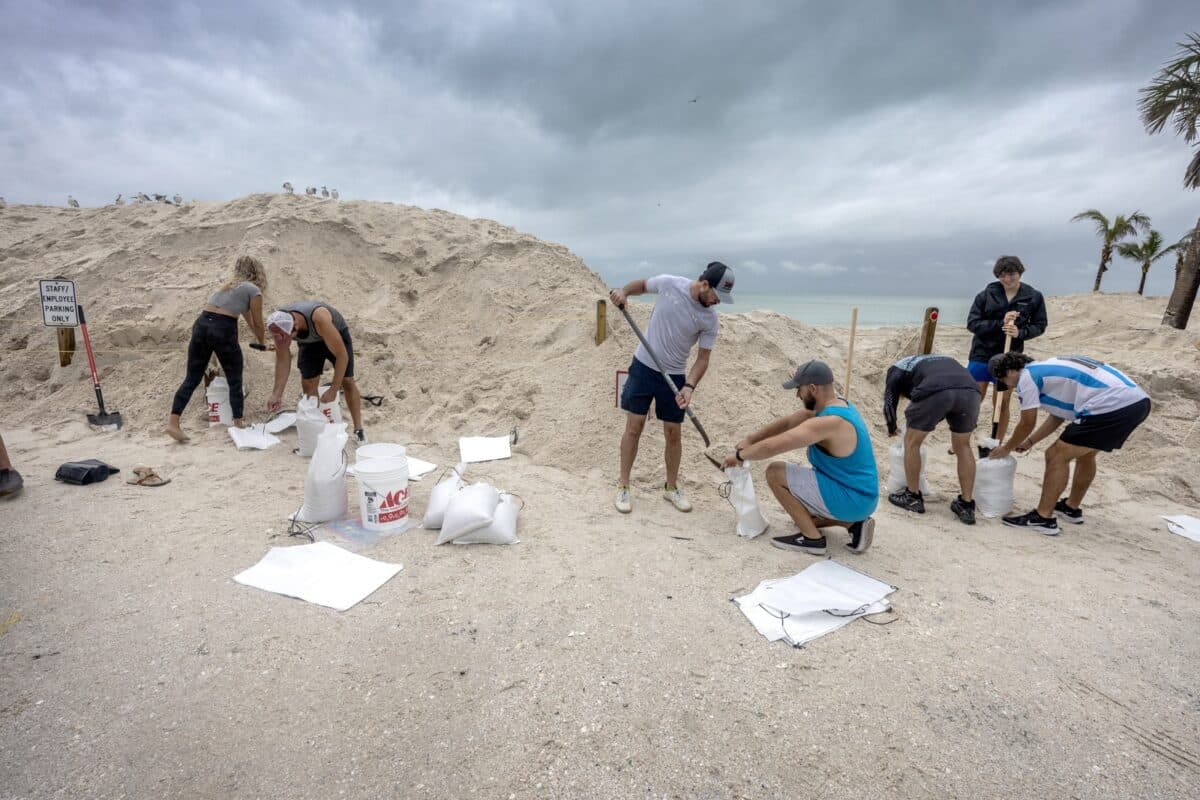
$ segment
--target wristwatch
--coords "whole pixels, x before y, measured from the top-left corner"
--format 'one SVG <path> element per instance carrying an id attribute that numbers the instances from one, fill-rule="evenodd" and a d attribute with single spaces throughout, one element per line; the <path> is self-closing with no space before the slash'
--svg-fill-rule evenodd
<path id="1" fill-rule="evenodd" d="M 694 392 L 696 388 L 694 384 L 688 382 L 684 382 L 682 387 L 680 388 L 689 388 L 693 389 Z"/>
<path id="2" fill-rule="evenodd" d="M 741 455 L 741 447 L 735 449 L 735 457 L 738 462 L 745 462 Z"/>

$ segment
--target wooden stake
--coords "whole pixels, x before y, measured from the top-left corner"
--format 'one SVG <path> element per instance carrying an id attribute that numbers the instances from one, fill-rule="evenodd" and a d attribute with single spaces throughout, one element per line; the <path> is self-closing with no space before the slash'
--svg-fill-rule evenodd
<path id="1" fill-rule="evenodd" d="M 852 371 L 854 343 L 855 342 L 858 310 L 857 306 L 852 308 L 850 337 L 847 357 L 846 378 L 844 384 L 844 396 L 848 401 L 850 397 L 850 382 Z"/>
<path id="2" fill-rule="evenodd" d="M 939 315 L 939 311 L 937 307 L 927 307 L 925 311 L 923 324 L 920 336 L 919 354 L 928 354 L 932 353 L 935 333 Z"/>
<path id="3" fill-rule="evenodd" d="M 596 315 L 596 330 L 595 339 L 596 345 L 602 344 L 606 338 L 606 300 L 597 300 Z"/>

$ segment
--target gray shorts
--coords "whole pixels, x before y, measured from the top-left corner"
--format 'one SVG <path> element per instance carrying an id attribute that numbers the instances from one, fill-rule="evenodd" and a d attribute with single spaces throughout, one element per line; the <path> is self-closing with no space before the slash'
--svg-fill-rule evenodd
<path id="1" fill-rule="evenodd" d="M 815 472 L 813 468 L 786 463 L 786 478 L 789 491 L 800 502 L 814 515 L 828 519 L 833 519 L 832 515 L 826 507 L 821 496 Z"/>
<path id="2" fill-rule="evenodd" d="M 908 404 L 905 411 L 906 422 L 909 428 L 923 432 L 932 432 L 939 422 L 945 420 L 951 432 L 961 434 L 974 432 L 977 425 L 981 400 L 979 392 L 974 389 L 953 389 L 935 392 L 917 402 Z"/>

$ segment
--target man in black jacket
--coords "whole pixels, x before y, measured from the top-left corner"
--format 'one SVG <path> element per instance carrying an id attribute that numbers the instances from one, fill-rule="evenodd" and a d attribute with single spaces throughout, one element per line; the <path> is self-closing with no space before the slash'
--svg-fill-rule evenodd
<path id="1" fill-rule="evenodd" d="M 1025 269 L 1020 259 L 1014 256 L 1001 256 L 995 263 L 993 273 L 997 280 L 989 284 L 975 298 L 967 319 L 967 327 L 974 335 L 969 355 L 968 370 L 978 383 L 981 400 L 986 397 L 988 385 L 997 382 L 988 369 L 988 359 L 1005 351 L 1006 337 L 1010 337 L 1009 351 L 1023 352 L 1025 342 L 1043 334 L 1048 324 L 1044 298 L 1039 291 L 1021 281 Z M 1009 422 L 1009 396 L 1005 387 L 997 384 L 997 392 L 993 396 L 993 409 L 999 392 L 1005 392 L 1000 407 L 998 438 L 1003 441 Z"/>

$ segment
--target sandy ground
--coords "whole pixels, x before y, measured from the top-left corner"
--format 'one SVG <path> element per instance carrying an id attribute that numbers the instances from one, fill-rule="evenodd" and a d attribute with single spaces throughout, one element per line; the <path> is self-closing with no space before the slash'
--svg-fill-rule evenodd
<path id="1" fill-rule="evenodd" d="M 833 546 L 831 556 L 899 587 L 890 625 L 856 622 L 800 650 L 764 641 L 729 601 L 766 578 L 792 575 L 814 560 L 734 535 L 732 511 L 715 493 L 722 476 L 700 457 L 698 437 L 685 432 L 685 485 L 697 509 L 683 516 L 659 497 L 662 435 L 650 428 L 635 472 L 635 513 L 623 517 L 610 509 L 620 415 L 611 405 L 612 368 L 628 361 L 633 338 L 618 328 L 601 348 L 585 344 L 593 291 L 561 320 L 516 318 L 511 331 L 497 321 L 496 349 L 467 364 L 467 382 L 418 368 L 389 382 L 386 403 L 366 415 L 373 440 L 408 443 L 413 454 L 443 465 L 455 460 L 455 435 L 522 428 L 514 457 L 471 472 L 527 499 L 517 546 L 433 547 L 434 533 L 417 529 L 391 537 L 365 553 L 405 568 L 366 601 L 345 614 L 237 585 L 231 578 L 287 539 L 285 518 L 300 504 L 305 463 L 290 452 L 296 434 L 269 452 L 235 452 L 223 429 L 203 427 L 195 399 L 185 422 L 195 441 L 181 447 L 154 433 L 183 366 L 178 344 L 206 289 L 196 291 L 162 339 L 176 354 L 119 357 L 141 372 L 110 371 L 112 406 L 128 415 L 123 431 L 97 434 L 82 422 L 94 399 L 77 363 L 14 387 L 12 377 L 49 361 L 36 330 L 14 356 L 10 333 L 0 371 L 9 383 L 3 401 L 14 422 L 2 431 L 27 489 L 0 509 L 0 798 L 83 797 L 644 797 L 695 798 L 888 797 L 1187 798 L 1200 794 L 1200 625 L 1200 546 L 1166 531 L 1157 515 L 1198 512 L 1195 464 L 1198 365 L 1192 335 L 1155 329 L 1163 301 L 1124 297 L 1054 298 L 1051 330 L 1034 354 L 1085 351 L 1126 367 L 1155 397 L 1156 413 L 1125 450 L 1103 460 L 1084 524 L 1051 539 L 991 522 L 962 527 L 946 508 L 956 489 L 942 431 L 930 441 L 930 512 L 918 518 L 882 504 L 874 548 L 860 557 Z M 774 379 L 806 351 L 839 361 L 847 336 L 760 313 L 727 319 L 699 412 L 714 439 L 727 442 L 794 403 Z M 868 412 L 886 477 L 878 401 L 883 369 L 916 331 L 860 331 L 853 392 Z M 51 479 L 59 462 L 101 457 L 124 471 L 95 487 L 65 486 Z M 0 262 L 0 312 L 29 312 L 15 256 Z M 1017 507 L 1030 507 L 1040 484 L 1040 452 L 1018 464 Z M 174 480 L 162 488 L 129 487 L 122 479 L 137 464 L 154 464 Z M 775 536 L 791 529 L 767 494 L 760 470 L 756 483 Z M 938 349 L 965 355 L 966 336 L 946 326 Z M 493 387 L 478 366 L 490 358 L 513 371 Z M 434 481 L 415 483 L 412 509 L 419 517 Z M 458 337 L 476 348 L 478 329 Z"/>

